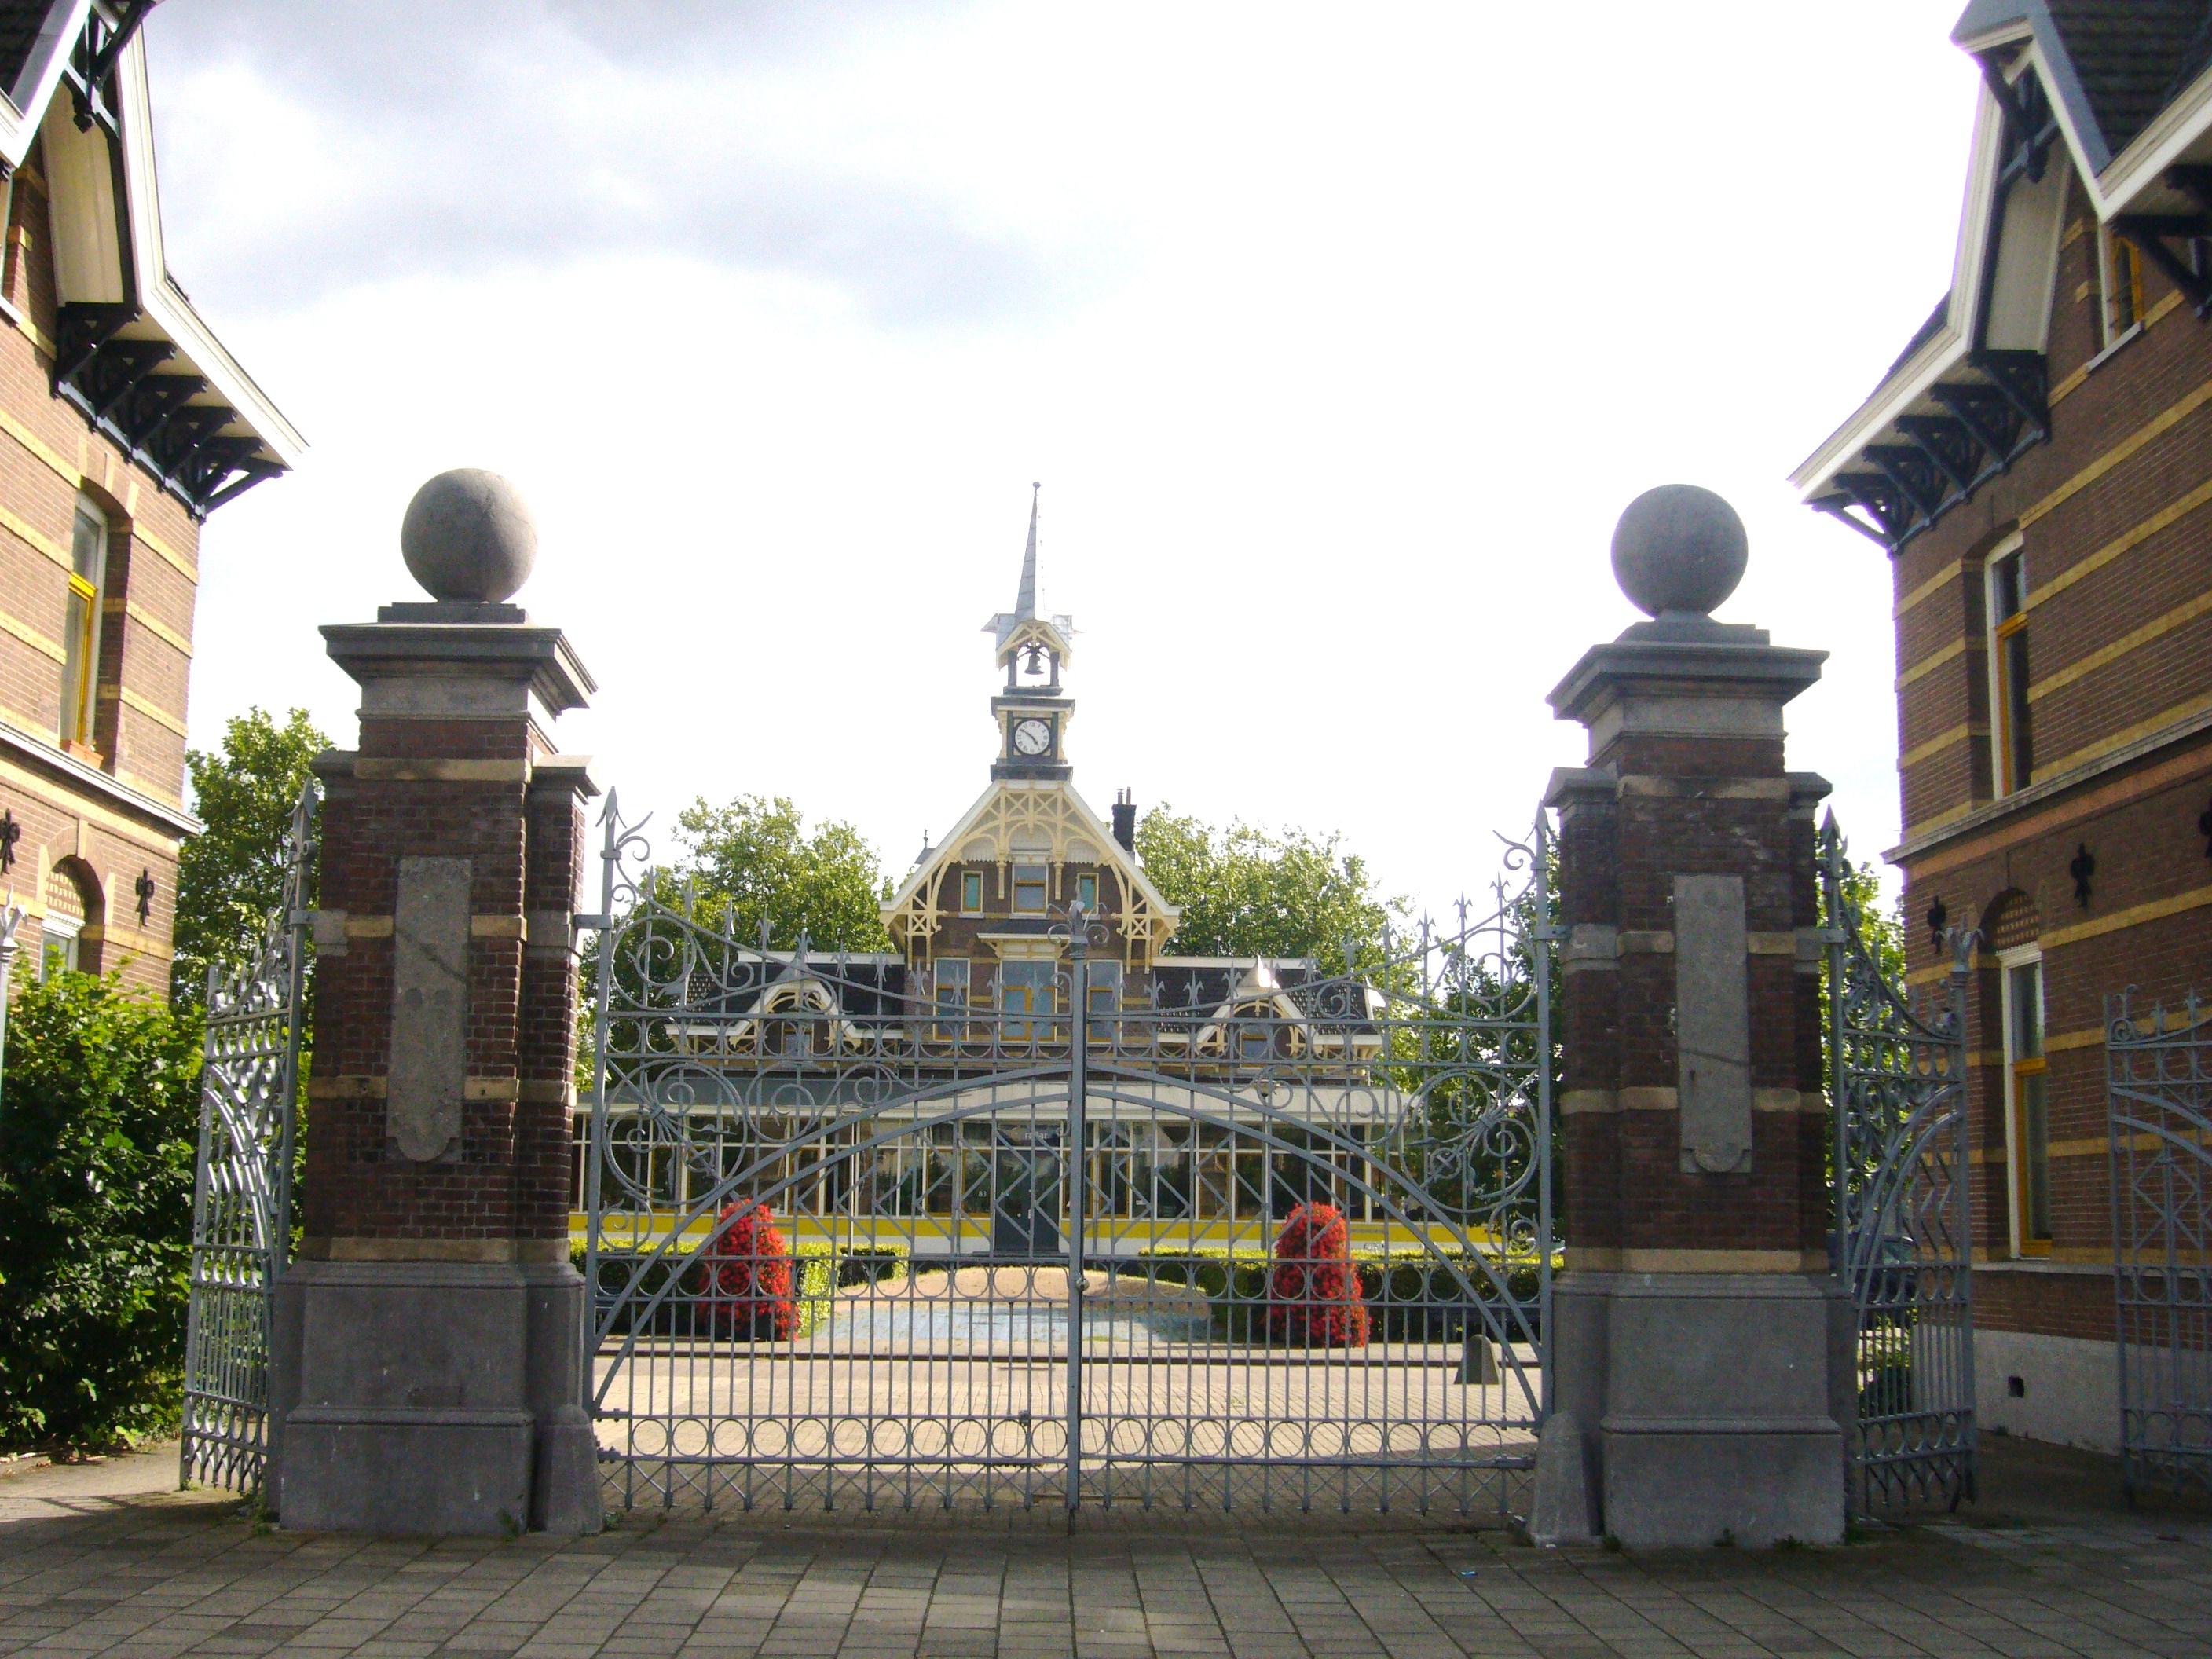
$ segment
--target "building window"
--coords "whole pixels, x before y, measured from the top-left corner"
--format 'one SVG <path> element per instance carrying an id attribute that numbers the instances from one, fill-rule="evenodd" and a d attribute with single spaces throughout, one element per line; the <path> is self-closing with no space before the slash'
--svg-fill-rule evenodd
<path id="1" fill-rule="evenodd" d="M 1093 873 L 1079 874 L 1077 880 L 1078 901 L 1086 914 L 1095 914 L 1098 907 L 1098 877 Z"/>
<path id="2" fill-rule="evenodd" d="M 58 973 L 79 971 L 82 919 L 50 910 L 43 922 L 38 976 L 42 983 Z"/>
<path id="3" fill-rule="evenodd" d="M 2105 338 L 2107 346 L 2116 342 L 2143 319 L 2143 257 L 2138 246 L 2124 236 L 2108 233 L 2104 240 L 2103 264 L 2100 275 L 2104 292 Z"/>
<path id="4" fill-rule="evenodd" d="M 1005 1039 L 1011 1042 L 1027 1042 L 1046 1037 L 1049 1029 L 1046 1022 L 1026 1017 L 1054 1012 L 1056 963 L 1050 961 L 1012 961 L 1002 963 L 1000 973 L 1001 1012 L 1006 1017 L 1002 1028 Z"/>
<path id="5" fill-rule="evenodd" d="M 79 498 L 74 520 L 64 641 L 65 651 L 58 734 L 63 742 L 89 745 L 93 741 L 98 672 L 101 600 L 107 542 L 107 524 L 104 514 L 94 502 Z"/>
<path id="6" fill-rule="evenodd" d="M 2044 997 L 2042 964 L 2037 946 L 2002 952 L 1999 960 L 2004 990 L 2005 1087 L 2014 1193 L 2014 1237 L 2019 1255 L 2047 1255 L 2051 1236 L 2046 1062 L 2044 1051 Z"/>
<path id="7" fill-rule="evenodd" d="M 1016 914 L 1043 914 L 1047 908 L 1048 871 L 1045 866 L 1017 864 L 1014 867 L 1012 909 Z"/>
<path id="8" fill-rule="evenodd" d="M 969 1005 L 971 986 L 971 964 L 964 958 L 940 958 L 933 965 L 935 1006 L 941 1014 L 954 1015 L 965 1011 Z M 940 1024 L 933 1034 L 941 1039 L 957 1039 L 961 1034 L 961 1027 L 957 1024 Z"/>
<path id="9" fill-rule="evenodd" d="M 1086 1014 L 1092 1018 L 1111 1018 L 1119 1009 L 1122 969 L 1121 963 L 1109 961 L 1086 962 Z"/>
<path id="10" fill-rule="evenodd" d="M 1991 690 L 1994 791 L 2001 798 L 2027 787 L 2033 779 L 2033 732 L 2029 699 L 2029 647 L 2027 607 L 2027 589 L 2023 549 L 2016 537 L 1991 560 L 1988 568 L 1989 653 Z"/>
<path id="11" fill-rule="evenodd" d="M 965 871 L 961 875 L 961 908 L 963 915 L 981 915 L 983 906 L 983 876 L 980 871 Z"/>

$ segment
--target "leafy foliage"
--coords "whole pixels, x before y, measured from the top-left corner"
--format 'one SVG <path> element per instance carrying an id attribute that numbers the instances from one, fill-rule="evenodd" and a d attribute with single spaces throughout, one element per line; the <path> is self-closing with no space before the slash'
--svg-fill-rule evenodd
<path id="1" fill-rule="evenodd" d="M 1269 1280 L 1268 1332 L 1271 1339 L 1304 1346 L 1364 1347 L 1370 1340 L 1370 1322 L 1360 1280 L 1352 1264 L 1347 1223 L 1337 1208 L 1326 1203 L 1307 1202 L 1297 1205 L 1281 1225 L 1273 1248 L 1274 1267 Z"/>
<path id="2" fill-rule="evenodd" d="M 664 879 L 692 881 L 698 919 L 720 927 L 726 916 L 731 931 L 741 940 L 754 941 L 766 922 L 770 949 L 794 949 L 804 930 L 811 950 L 864 951 L 890 949 L 878 910 L 892 892 L 872 849 L 852 824 L 826 821 L 809 833 L 802 813 L 787 797 L 744 796 L 718 808 L 700 799 L 679 814 L 677 823 L 684 842 L 682 858 Z"/>
<path id="3" fill-rule="evenodd" d="M 1341 851 L 1339 835 L 1319 837 L 1293 828 L 1274 834 L 1237 821 L 1218 829 L 1163 805 L 1146 812 L 1136 830 L 1136 843 L 1146 875 L 1183 916 L 1170 946 L 1178 956 L 1311 957 L 1330 972 L 1343 970 L 1346 941 L 1368 939 L 1407 908 L 1402 900 L 1383 898 L 1361 857 Z"/>
<path id="4" fill-rule="evenodd" d="M 189 1006 L 177 1010 L 125 993 L 116 980 L 64 973 L 17 991 L 8 1029 L 4 1096 L 0 1101 L 0 1444 L 33 1442 L 91 1448 L 169 1428 L 176 1420 L 184 1345 L 201 1046 L 200 1014 Z"/>
<path id="5" fill-rule="evenodd" d="M 304 708 L 293 708 L 282 726 L 258 707 L 229 720 L 219 752 L 186 752 L 196 812 L 208 825 L 204 832 L 185 843 L 179 862 L 173 995 L 196 1003 L 204 997 L 210 964 L 229 968 L 252 957 L 269 917 L 282 902 L 285 872 L 284 839 L 314 756 L 331 745 Z"/>

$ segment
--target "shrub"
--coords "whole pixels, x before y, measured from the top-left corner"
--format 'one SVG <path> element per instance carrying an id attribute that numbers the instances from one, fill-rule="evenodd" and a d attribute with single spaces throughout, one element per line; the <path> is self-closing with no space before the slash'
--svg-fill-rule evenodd
<path id="1" fill-rule="evenodd" d="M 1269 1285 L 1268 1334 L 1271 1340 L 1317 1346 L 1364 1347 L 1370 1339 L 1368 1312 L 1349 1251 L 1349 1230 L 1342 1214 L 1330 1204 L 1310 1202 L 1299 1204 L 1284 1222 L 1275 1243 Z"/>
<path id="2" fill-rule="evenodd" d="M 0 1443 L 94 1448 L 171 1429 L 178 1420 L 186 1313 L 201 1046 L 199 1018 L 124 992 L 116 980 L 62 973 L 45 984 L 22 983 L 14 997 L 6 1036 L 4 1096 L 0 1096 Z"/>
<path id="3" fill-rule="evenodd" d="M 706 1256 L 714 1328 L 752 1339 L 788 1340 L 798 1332 L 791 1251 L 768 1205 L 739 1200 L 720 1212 L 720 1230 Z"/>

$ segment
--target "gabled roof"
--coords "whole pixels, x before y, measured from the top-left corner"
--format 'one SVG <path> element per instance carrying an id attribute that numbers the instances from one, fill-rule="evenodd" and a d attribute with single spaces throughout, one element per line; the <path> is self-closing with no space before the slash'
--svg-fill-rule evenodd
<path id="1" fill-rule="evenodd" d="M 964 848 L 981 835 L 991 839 L 997 860 L 1011 861 L 1018 852 L 1030 852 L 1041 860 L 1060 860 L 1078 842 L 1091 851 L 1094 862 L 1115 871 L 1136 901 L 1126 908 L 1121 921 L 1124 934 L 1145 939 L 1148 950 L 1156 951 L 1171 934 L 1182 912 L 1169 902 L 1068 781 L 1061 780 L 994 779 L 939 844 L 926 851 L 880 912 L 896 942 L 915 927 L 931 933 L 945 912 L 939 892 L 946 868 L 963 861 Z M 1017 840 L 1043 842 L 1041 847 L 1017 848 Z"/>
<path id="2" fill-rule="evenodd" d="M 1953 30 L 1953 41 L 1973 53 L 2026 38 L 2034 40 L 2051 72 L 2052 93 L 2069 117 L 2088 173 L 2101 173 L 2205 66 L 2210 47 L 2206 0 L 1973 0 Z"/>
<path id="3" fill-rule="evenodd" d="M 54 387 L 199 517 L 298 461 L 306 442 L 206 325 L 166 264 L 143 40 L 134 31 L 149 5 L 88 0 L 0 0 L 0 163 L 14 170 L 43 135 L 60 315 Z"/>

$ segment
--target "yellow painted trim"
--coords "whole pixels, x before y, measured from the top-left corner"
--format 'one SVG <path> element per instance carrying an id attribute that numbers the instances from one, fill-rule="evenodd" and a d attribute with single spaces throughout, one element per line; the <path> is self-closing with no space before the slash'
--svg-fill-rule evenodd
<path id="1" fill-rule="evenodd" d="M 184 721 L 155 704 L 128 686 L 120 688 L 120 700 L 122 703 L 182 738 L 187 736 L 187 728 Z"/>
<path id="2" fill-rule="evenodd" d="M 1895 604 L 1893 613 L 1894 618 L 1901 618 L 1905 613 L 1937 592 L 1942 587 L 1960 577 L 1963 570 L 1963 560 L 1954 559 L 1923 582 Z"/>
<path id="3" fill-rule="evenodd" d="M 63 478 L 73 490 L 82 487 L 84 477 L 80 470 L 37 435 L 30 428 L 10 412 L 0 408 L 0 429 Z M 52 342 L 43 340 L 35 330 L 27 326 L 25 331 L 51 355 L 56 355 Z"/>
<path id="4" fill-rule="evenodd" d="M 1965 653 L 1968 647 L 1968 641 L 1962 636 L 1955 638 L 1937 652 L 1917 663 L 1899 675 L 1895 683 L 1896 689 L 1901 690 L 1938 667 Z"/>
<path id="5" fill-rule="evenodd" d="M 2021 514 L 2018 523 L 2023 530 L 2064 503 L 2068 500 L 2212 399 L 2212 381 L 2207 381 L 2160 414 Z"/>
<path id="6" fill-rule="evenodd" d="M 135 602 L 126 602 L 123 608 L 128 617 L 170 646 L 189 659 L 194 653 L 189 641 Z"/>
<path id="7" fill-rule="evenodd" d="M 134 521 L 131 532 L 133 539 L 142 543 L 197 585 L 198 575 L 196 563 L 172 548 Z"/>
<path id="8" fill-rule="evenodd" d="M 1990 729 L 1985 722 L 1964 722 L 1905 751 L 1899 756 L 1898 763 L 1900 769 L 1917 763 L 1971 738 L 1990 736 Z"/>
<path id="9" fill-rule="evenodd" d="M 2165 898 L 2133 906 L 2109 915 L 2043 933 L 2040 941 L 2046 950 L 2212 904 L 2212 886 L 2204 886 Z"/>
<path id="10" fill-rule="evenodd" d="M 2100 1046 L 2106 1040 L 2106 1031 L 2103 1025 L 2086 1030 L 2046 1036 L 2043 1046 L 2045 1053 L 2057 1053 Z"/>
<path id="11" fill-rule="evenodd" d="M 992 1220 L 978 1216 L 848 1217 L 793 1214 L 777 1209 L 775 1224 L 793 1242 L 829 1242 L 847 1249 L 965 1242 L 988 1246 L 992 1235 Z M 1122 1243 L 1139 1242 L 1148 1249 L 1248 1249 L 1257 1257 L 1272 1248 L 1272 1229 L 1255 1218 L 1152 1221 L 1109 1217 L 1092 1218 L 1097 1237 Z M 607 1215 L 602 1222 L 602 1244 L 633 1249 L 670 1238 L 704 1239 L 711 1233 L 718 1218 L 708 1216 L 689 1220 L 678 1229 L 674 1214 Z M 1459 1237 L 1449 1227 L 1356 1220 L 1348 1224 L 1351 1246 L 1358 1252 L 1459 1249 Z M 1465 1238 L 1479 1249 L 1497 1249 L 1502 1243 L 1488 1228 L 1467 1228 Z M 570 1233 L 580 1243 L 588 1232 L 588 1218 L 584 1212 L 571 1212 Z M 1750 1253 L 1793 1257 L 1795 1252 Z M 381 1097 L 384 1079 L 371 1081 Z"/>
<path id="12" fill-rule="evenodd" d="M 2177 289 L 2169 292 L 2166 297 L 2148 310 L 2142 320 L 2146 329 L 2160 320 L 2181 303 L 2184 295 Z"/>
<path id="13" fill-rule="evenodd" d="M 2027 693 L 2031 703 L 2127 655 L 2132 651 L 2212 610 L 2212 591 L 2205 592 L 2118 639 L 2031 684 Z"/>
<path id="14" fill-rule="evenodd" d="M 2037 768 L 2034 781 L 2057 777 L 2115 750 L 2212 708 L 2212 693 L 2173 707 L 2111 736 L 2068 754 L 2049 766 Z M 1943 820 L 1936 818 L 1923 828 L 1937 828 Z"/>
<path id="15" fill-rule="evenodd" d="M 2029 593 L 2025 606 L 2030 612 L 2049 599 L 2103 567 L 2151 536 L 2212 500 L 2212 482 L 2207 482 L 2057 575 Z"/>
<path id="16" fill-rule="evenodd" d="M 66 664 L 66 652 L 63 647 L 4 611 L 0 611 L 0 629 L 58 664 Z"/>
<path id="17" fill-rule="evenodd" d="M 2078 217 L 2072 221 L 2062 236 L 2061 249 L 2068 247 L 2087 234 L 2090 222 L 2087 217 Z"/>
<path id="18" fill-rule="evenodd" d="M 2046 398 L 2046 408 L 2053 408 L 2087 382 L 2089 374 L 2089 365 L 2086 362 L 2052 386 Z"/>

